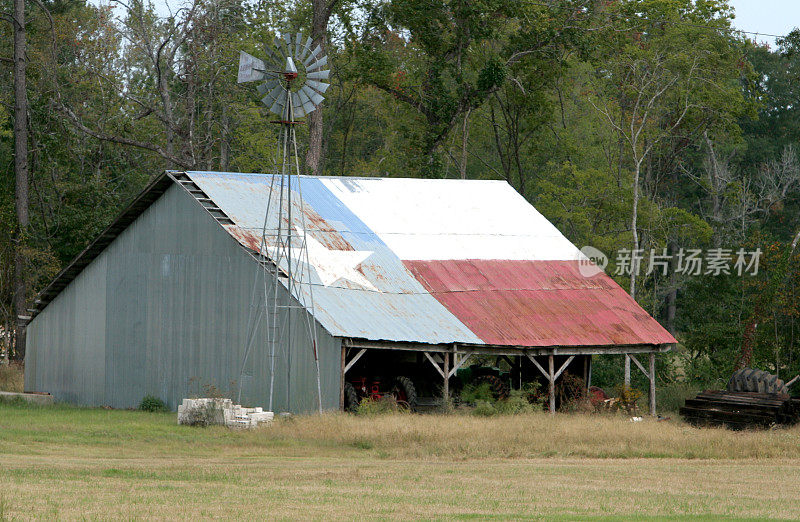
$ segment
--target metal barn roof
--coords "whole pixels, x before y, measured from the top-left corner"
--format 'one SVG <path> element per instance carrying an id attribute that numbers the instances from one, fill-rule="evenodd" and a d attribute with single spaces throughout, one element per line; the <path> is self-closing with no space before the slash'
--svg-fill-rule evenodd
<path id="1" fill-rule="evenodd" d="M 578 263 L 586 257 L 505 181 L 401 179 L 397 178 L 332 178 L 300 176 L 292 190 L 302 198 L 312 280 L 300 286 L 302 292 L 313 292 L 317 318 L 333 336 L 438 344 L 455 343 L 534 347 L 664 344 L 676 341 L 604 272 L 588 278 L 579 273 Z M 272 176 L 187 171 L 186 175 L 234 222 L 224 228 L 248 249 L 258 250 Z M 295 204 L 294 228 L 301 227 L 300 204 Z M 276 212 L 271 213 L 268 230 L 277 227 Z"/>
<path id="2" fill-rule="evenodd" d="M 531 347 L 637 345 L 675 344 L 675 339 L 654 320 L 625 291 L 603 272 L 586 278 L 577 268 L 586 257 L 505 181 L 399 179 L 395 178 L 331 178 L 302 176 L 294 179 L 294 229 L 306 228 L 310 280 L 301 281 L 299 292 L 313 293 L 316 320 L 334 336 L 379 341 Z M 262 229 L 273 175 L 209 172 L 167 173 L 193 195 L 245 249 L 269 255 L 269 232 L 277 228 L 277 196 L 270 203 L 266 248 L 261 250 Z M 78 258 L 43 293 L 42 307 L 66 284 L 76 271 L 90 261 Z M 149 189 L 164 192 L 163 183 L 153 183 Z M 131 208 L 119 218 L 129 223 Z"/>

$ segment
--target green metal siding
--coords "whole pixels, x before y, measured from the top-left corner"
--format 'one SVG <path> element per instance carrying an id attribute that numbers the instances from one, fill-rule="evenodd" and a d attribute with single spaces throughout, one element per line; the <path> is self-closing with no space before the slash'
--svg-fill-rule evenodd
<path id="1" fill-rule="evenodd" d="M 251 319 L 258 311 L 253 306 L 263 306 L 263 277 L 270 277 L 204 209 L 178 186 L 172 186 L 122 233 L 63 290 L 28 326 L 28 355 L 26 361 L 26 390 L 50 392 L 59 400 L 90 405 L 106 405 L 118 408 L 135 407 L 145 394 L 157 395 L 174 409 L 183 397 L 209 395 L 214 389 L 234 399 Z M 293 310 L 292 346 L 277 349 L 273 410 L 297 412 L 313 411 L 316 407 L 316 374 L 302 310 Z M 267 407 L 269 380 L 269 358 L 264 328 L 258 328 L 243 384 L 242 403 Z M 324 409 L 337 409 L 339 404 L 341 342 L 311 320 L 318 333 Z M 291 357 L 291 376 L 287 378 L 287 362 Z"/>

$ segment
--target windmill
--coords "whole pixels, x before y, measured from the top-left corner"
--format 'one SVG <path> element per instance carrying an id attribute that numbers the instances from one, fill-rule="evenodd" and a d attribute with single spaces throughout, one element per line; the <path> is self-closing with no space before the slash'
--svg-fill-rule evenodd
<path id="1" fill-rule="evenodd" d="M 262 60 L 244 52 L 240 52 L 238 83 L 260 82 L 257 88 L 265 107 L 280 118 L 274 122 L 280 124 L 280 133 L 270 185 L 258 255 L 262 265 L 273 273 L 274 277 L 264 277 L 264 309 L 270 359 L 269 410 L 273 410 L 273 399 L 276 350 L 283 346 L 287 369 L 286 392 L 287 409 L 291 403 L 291 336 L 293 315 L 300 315 L 311 341 L 316 370 L 319 412 L 322 411 L 321 386 L 316 331 L 306 310 L 314 317 L 314 305 L 307 245 L 305 214 L 301 185 L 297 177 L 300 173 L 295 127 L 304 122 L 296 120 L 315 110 L 324 99 L 323 95 L 329 86 L 324 80 L 328 80 L 327 58 L 318 45 L 312 49 L 312 40 L 309 36 L 304 42 L 302 32 L 275 38 L 273 44 L 265 46 L 266 60 Z M 239 402 L 246 363 L 251 351 L 257 320 L 249 336 L 239 381 Z M 286 295 L 282 297 L 281 286 L 286 286 Z"/>

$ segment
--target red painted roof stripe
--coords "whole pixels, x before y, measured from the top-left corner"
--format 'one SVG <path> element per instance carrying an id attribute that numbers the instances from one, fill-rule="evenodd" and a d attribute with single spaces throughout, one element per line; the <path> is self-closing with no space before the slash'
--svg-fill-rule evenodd
<path id="1" fill-rule="evenodd" d="M 675 339 L 612 279 L 603 272 L 588 278 L 579 273 L 577 261 L 473 260 L 449 260 L 445 261 L 404 261 L 405 265 L 432 295 L 487 344 L 536 347 L 551 346 L 590 346 L 676 343 Z"/>

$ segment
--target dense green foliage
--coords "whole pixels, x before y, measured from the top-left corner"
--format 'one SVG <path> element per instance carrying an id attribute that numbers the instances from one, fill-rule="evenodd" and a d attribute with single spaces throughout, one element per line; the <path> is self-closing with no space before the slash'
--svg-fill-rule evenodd
<path id="1" fill-rule="evenodd" d="M 773 50 L 731 30 L 732 11 L 724 0 L 554 0 L 543 2 L 440 0 L 367 0 L 337 3 L 328 31 L 333 83 L 324 106 L 324 174 L 331 175 L 496 178 L 507 180 L 578 246 L 592 245 L 609 255 L 609 272 L 680 340 L 680 349 L 658 363 L 662 380 L 688 380 L 701 385 L 722 383 L 747 350 L 752 350 L 751 364 L 788 377 L 800 372 L 800 248 L 790 251 L 800 229 L 800 165 L 796 148 L 800 132 L 800 31 L 791 33 Z M 45 1 L 28 5 L 31 195 L 31 227 L 25 241 L 31 297 L 98 233 L 148 180 L 166 168 L 254 171 L 271 170 L 276 131 L 253 89 L 235 85 L 238 49 L 258 55 L 275 33 L 309 24 L 311 5 L 307 1 L 246 3 L 240 0 L 195 0 L 169 18 L 159 18 L 151 5 L 138 0 L 111 8 L 76 0 Z M 10 316 L 13 243 L 10 234 L 15 228 L 11 111 L 13 95 L 9 63 L 0 62 L 0 169 L 0 229 L 9 232 L 0 236 L 0 312 L 4 323 Z M 758 275 L 679 273 L 679 251 L 710 248 L 763 250 Z M 667 270 L 641 271 L 634 284 L 618 263 L 617 251 L 637 248 L 674 254 Z M 621 380 L 621 364 L 612 358 L 595 365 L 596 383 L 610 385 Z M 11 56 L 10 25 L 0 25 L 0 57 Z"/>
<path id="2" fill-rule="evenodd" d="M 169 410 L 163 400 L 155 396 L 151 395 L 147 395 L 141 401 L 138 409 L 142 411 L 149 412 L 165 412 Z"/>

